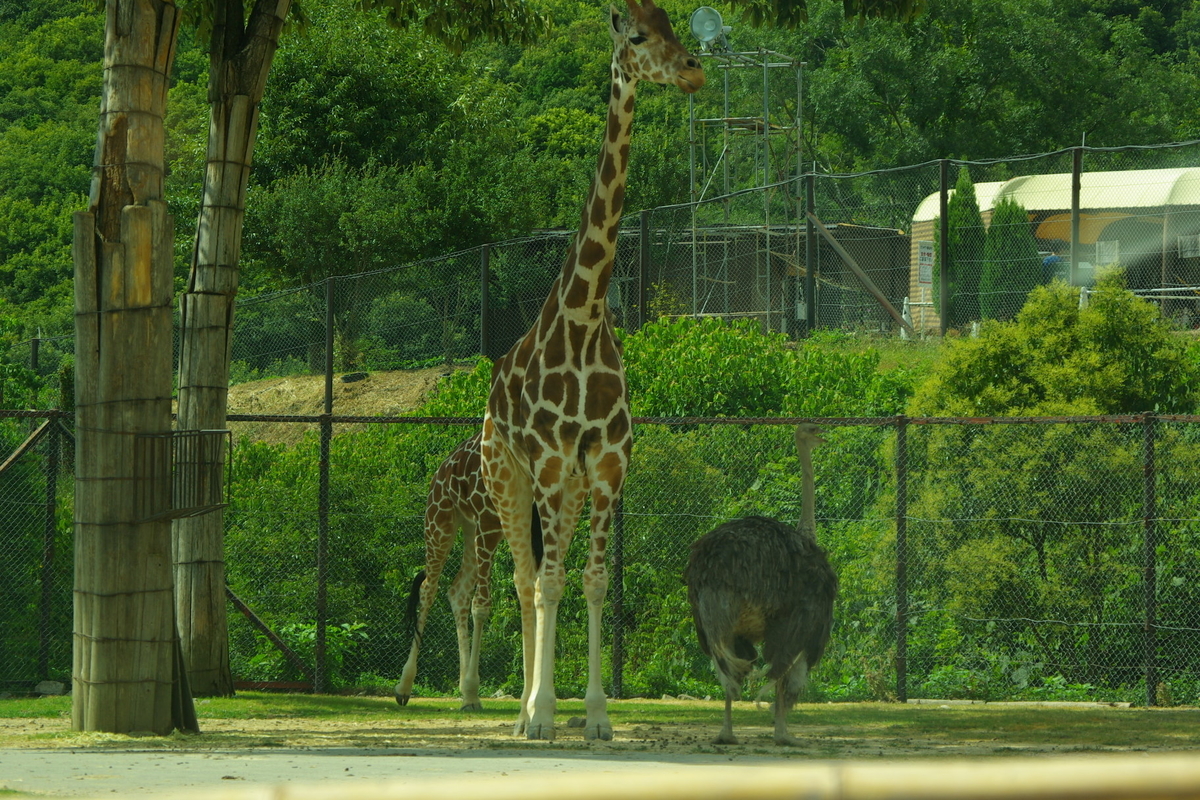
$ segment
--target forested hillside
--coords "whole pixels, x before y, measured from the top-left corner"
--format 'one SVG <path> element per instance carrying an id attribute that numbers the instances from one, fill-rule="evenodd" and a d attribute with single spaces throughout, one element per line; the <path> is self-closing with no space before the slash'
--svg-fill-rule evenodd
<path id="1" fill-rule="evenodd" d="M 250 293 L 404 262 L 547 227 L 572 226 L 590 175 L 602 117 L 609 51 L 602 3 L 542 0 L 552 30 L 532 47 L 479 44 L 456 56 L 420 32 L 397 32 L 350 0 L 306 0 L 306 22 L 286 35 L 268 83 L 251 188 L 242 263 L 242 292 Z M 847 22 L 837 0 L 812 0 L 809 22 L 793 30 L 755 29 L 722 4 L 735 49 L 770 48 L 806 61 L 806 147 L 822 170 L 844 172 L 907 164 L 939 157 L 975 159 L 1056 149 L 1086 141 L 1090 145 L 1146 144 L 1195 138 L 1200 130 L 1200 112 L 1193 101 L 1200 83 L 1200 6 L 1183 0 L 1139 4 L 1109 0 L 933 0 L 915 22 Z M 0 3 L 0 333 L 9 340 L 71 331 L 70 213 L 86 203 L 101 83 L 102 14 L 91 0 Z M 193 30 L 184 27 L 169 110 L 168 189 L 176 219 L 178 274 L 182 279 L 194 237 L 206 136 L 208 59 Z M 634 210 L 687 199 L 686 102 L 675 93 L 648 86 L 640 92 L 627 208 Z M 719 83 L 714 81 L 695 98 L 707 117 L 720 111 Z M 684 38 L 692 5 L 663 0 Z"/>

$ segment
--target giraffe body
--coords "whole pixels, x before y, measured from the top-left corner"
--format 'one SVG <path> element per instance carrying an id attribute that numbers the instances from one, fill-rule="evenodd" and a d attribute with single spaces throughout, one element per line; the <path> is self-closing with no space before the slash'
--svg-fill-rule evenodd
<path id="1" fill-rule="evenodd" d="M 424 527 L 426 556 L 425 569 L 414 582 L 410 604 L 410 618 L 414 631 L 409 657 L 393 694 L 401 707 L 408 703 L 416 673 L 419 650 L 427 617 L 435 598 L 443 569 L 460 530 L 463 537 L 462 564 L 451 584 L 449 595 L 458 641 L 462 710 L 482 710 L 478 693 L 480 649 L 482 630 L 491 612 L 491 592 L 490 579 L 494 554 L 501 537 L 500 521 L 483 481 L 480 466 L 480 433 L 462 443 L 442 462 L 431 481 Z"/>
<path id="2" fill-rule="evenodd" d="M 612 78 L 605 135 L 592 184 L 572 246 L 535 325 L 494 367 L 481 441 L 482 473 L 514 558 L 514 579 L 522 607 L 524 679 L 521 711 L 514 732 L 532 739 L 554 739 L 554 660 L 556 612 L 565 584 L 565 559 L 584 500 L 591 498 L 590 550 L 582 581 L 589 619 L 588 686 L 585 698 L 585 738 L 612 739 L 600 671 L 601 612 L 608 581 L 604 557 L 609 530 L 626 474 L 633 439 L 621 355 L 608 314 L 607 297 L 625 191 L 636 84 L 640 79 L 675 85 L 690 93 L 705 83 L 699 63 L 678 41 L 664 12 L 650 0 L 627 0 L 629 18 L 611 8 Z M 542 557 L 538 560 L 531 535 L 541 530 Z"/>

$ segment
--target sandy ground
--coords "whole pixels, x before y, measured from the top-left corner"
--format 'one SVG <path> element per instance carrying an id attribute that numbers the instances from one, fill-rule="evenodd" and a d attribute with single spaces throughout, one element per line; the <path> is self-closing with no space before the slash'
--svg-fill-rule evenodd
<path id="1" fill-rule="evenodd" d="M 440 366 L 426 369 L 339 374 L 333 377 L 333 414 L 345 416 L 394 416 L 410 411 L 419 405 L 442 377 L 450 374 L 452 367 Z M 316 415 L 324 413 L 324 377 L 318 374 L 267 379 L 239 384 L 229 388 L 229 414 Z M 316 430 L 316 424 L 253 422 L 234 422 L 229 425 L 236 439 L 243 436 L 272 443 L 296 444 L 308 430 Z M 334 425 L 335 436 L 362 426 Z"/>

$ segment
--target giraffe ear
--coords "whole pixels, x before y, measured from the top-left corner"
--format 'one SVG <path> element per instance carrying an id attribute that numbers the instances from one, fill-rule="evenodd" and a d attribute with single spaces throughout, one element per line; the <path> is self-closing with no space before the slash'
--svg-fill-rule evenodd
<path id="1" fill-rule="evenodd" d="M 621 14 L 615 6 L 610 5 L 610 30 L 613 35 L 619 35 L 623 29 L 623 24 Z"/>

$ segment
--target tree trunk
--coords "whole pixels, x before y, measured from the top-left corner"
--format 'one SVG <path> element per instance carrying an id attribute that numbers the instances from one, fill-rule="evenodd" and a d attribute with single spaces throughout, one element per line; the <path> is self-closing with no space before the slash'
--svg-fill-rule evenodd
<path id="1" fill-rule="evenodd" d="M 73 728 L 112 732 L 196 730 L 195 719 L 180 662 L 172 592 L 169 522 L 149 520 L 140 498 L 151 485 L 151 476 L 137 456 L 141 435 L 171 433 L 173 249 L 173 226 L 163 198 L 164 112 L 178 29 L 178 11 L 171 0 L 107 0 L 106 11 L 105 72 L 89 210 L 75 214 L 74 243 L 76 318 L 76 446 Z"/>
<path id="2" fill-rule="evenodd" d="M 217 0 L 214 5 L 214 23 L 210 57 L 210 124 L 205 184 L 187 290 L 181 299 L 181 349 L 178 427 L 182 430 L 225 429 L 233 318 L 246 193 L 261 98 L 290 0 L 258 0 L 245 26 L 241 0 Z M 232 695 L 233 683 L 229 664 L 223 544 L 224 514 L 219 510 L 207 514 L 175 521 L 172 540 L 176 587 L 176 606 L 185 661 L 193 690 L 198 695 Z"/>

